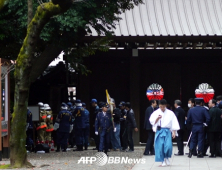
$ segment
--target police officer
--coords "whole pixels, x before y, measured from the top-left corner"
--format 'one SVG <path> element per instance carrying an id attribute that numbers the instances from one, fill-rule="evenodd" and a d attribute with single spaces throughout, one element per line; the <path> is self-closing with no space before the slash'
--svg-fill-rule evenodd
<path id="1" fill-rule="evenodd" d="M 89 142 L 88 141 L 89 135 L 89 131 L 90 123 L 89 125 L 90 121 L 89 123 L 90 115 L 89 111 L 86 109 L 86 104 L 84 103 L 82 103 L 82 107 L 84 108 L 85 116 L 85 128 L 83 130 L 84 146 L 86 151 L 88 148 L 88 144 Z"/>
<path id="2" fill-rule="evenodd" d="M 71 113 L 67 110 L 67 106 L 64 102 L 61 106 L 61 110 L 58 115 L 57 119 L 60 119 L 56 121 L 60 122 L 59 123 L 59 127 L 57 131 L 57 148 L 56 152 L 60 152 L 60 147 L 62 148 L 62 152 L 66 152 L 68 141 L 70 129 L 71 121 L 72 121 L 72 117 Z"/>
<path id="3" fill-rule="evenodd" d="M 27 111 L 27 119 L 26 124 L 27 122 L 26 130 L 26 134 L 27 136 L 26 141 L 27 149 L 28 151 L 32 151 L 34 149 L 33 136 L 33 127 L 32 114 L 30 110 L 28 108 Z"/>
<path id="4" fill-rule="evenodd" d="M 47 124 L 46 126 L 46 119 L 47 115 L 45 110 L 44 108 L 44 104 L 41 102 L 38 103 L 38 104 L 40 107 L 40 121 L 38 122 L 36 130 L 37 130 L 38 138 L 41 143 L 44 143 L 45 139 L 46 131 Z"/>
<path id="5" fill-rule="evenodd" d="M 100 109 L 98 105 L 97 104 L 97 100 L 96 99 L 92 99 L 91 102 L 91 106 L 93 107 L 94 111 L 92 117 L 93 122 L 96 122 L 95 121 L 97 115 L 100 111 Z M 97 147 L 92 149 L 94 150 L 98 150 L 99 149 L 99 145 L 100 141 L 98 140 L 100 140 L 99 133 L 98 135 L 94 135 L 94 139 L 96 146 Z M 93 128 L 95 128 L 95 124 L 93 123 Z"/>
<path id="6" fill-rule="evenodd" d="M 120 135 L 121 147 L 123 147 L 123 144 L 124 136 L 123 136 L 125 128 L 126 128 L 126 124 L 125 126 L 126 122 L 126 113 L 127 113 L 125 109 L 125 102 L 123 101 L 121 101 L 119 105 L 121 111 L 120 124 Z"/>
<path id="7" fill-rule="evenodd" d="M 98 152 L 103 152 L 103 150 L 106 155 L 107 153 L 109 148 L 110 140 L 110 131 L 112 128 L 112 124 L 111 113 L 109 112 L 107 112 L 109 105 L 106 103 L 101 103 L 102 111 L 97 114 L 95 121 L 95 135 L 101 134 L 100 135 L 100 140 Z"/>
<path id="8" fill-rule="evenodd" d="M 69 140 L 70 148 L 73 148 L 74 146 L 74 140 L 75 132 L 76 131 L 72 130 L 69 136 Z M 74 116 L 73 118 L 74 110 L 75 110 L 72 103 L 70 102 L 67 103 L 68 107 L 68 111 L 71 112 L 72 116 L 72 125 L 74 125 Z"/>
<path id="9" fill-rule="evenodd" d="M 203 158 L 204 144 L 204 138 L 205 138 L 204 134 L 203 123 L 205 123 L 208 125 L 210 121 L 210 117 L 207 111 L 204 107 L 200 106 L 203 104 L 203 99 L 201 98 L 195 98 L 196 107 L 193 108 L 189 110 L 187 119 L 187 123 L 190 124 L 192 123 L 193 124 L 192 131 L 191 141 L 189 153 L 188 157 L 191 158 L 193 153 L 193 151 L 196 147 L 196 146 L 198 142 L 198 153 L 197 157 L 199 158 Z"/>
<path id="10" fill-rule="evenodd" d="M 83 130 L 86 126 L 85 125 L 85 112 L 83 107 L 82 106 L 81 100 L 76 100 L 75 103 L 76 107 L 74 111 L 74 115 L 75 119 L 74 124 L 75 135 L 76 145 L 77 148 L 74 150 L 72 151 L 83 151 Z"/>

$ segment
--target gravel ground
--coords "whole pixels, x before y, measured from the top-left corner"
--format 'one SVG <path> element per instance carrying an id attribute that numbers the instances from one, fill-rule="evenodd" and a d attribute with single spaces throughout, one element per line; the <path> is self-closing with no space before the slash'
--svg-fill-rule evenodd
<path id="1" fill-rule="evenodd" d="M 94 163 L 92 164 L 82 164 L 84 163 L 77 164 L 78 160 L 82 157 L 87 156 L 93 156 L 98 152 L 93 150 L 90 146 L 89 150 L 81 152 L 73 152 L 73 148 L 65 153 L 63 152 L 58 153 L 54 152 L 47 153 L 43 154 L 28 153 L 28 161 L 29 161 L 35 166 L 34 170 L 38 169 L 47 170 L 52 170 L 50 169 L 57 170 L 74 170 L 72 169 L 79 170 L 113 170 L 117 169 L 122 170 L 130 170 L 135 165 L 134 163 L 130 164 L 107 164 L 103 166 L 99 166 Z M 137 158 L 141 158 L 143 154 L 144 150 L 144 147 L 135 147 L 135 148 L 134 152 L 126 152 L 114 151 L 108 152 L 109 157 L 114 157 L 121 156 L 119 157 Z M 9 160 L 4 160 L 0 162 L 0 164 L 9 164 Z"/>

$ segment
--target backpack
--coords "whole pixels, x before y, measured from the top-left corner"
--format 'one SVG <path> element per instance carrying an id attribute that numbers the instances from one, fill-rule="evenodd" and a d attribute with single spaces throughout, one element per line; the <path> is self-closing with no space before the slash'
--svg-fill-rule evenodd
<path id="1" fill-rule="evenodd" d="M 50 148 L 48 144 L 37 144 L 35 148 L 35 153 L 38 151 L 45 151 L 45 153 L 49 153 Z"/>

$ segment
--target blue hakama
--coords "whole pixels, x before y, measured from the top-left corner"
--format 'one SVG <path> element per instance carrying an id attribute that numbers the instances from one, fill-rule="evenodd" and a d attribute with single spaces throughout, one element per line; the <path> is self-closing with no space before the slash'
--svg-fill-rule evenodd
<path id="1" fill-rule="evenodd" d="M 163 162 L 164 160 L 164 158 L 171 158 L 172 154 L 172 137 L 170 129 L 166 128 L 161 128 L 161 130 L 157 130 L 155 136 L 155 162 Z"/>

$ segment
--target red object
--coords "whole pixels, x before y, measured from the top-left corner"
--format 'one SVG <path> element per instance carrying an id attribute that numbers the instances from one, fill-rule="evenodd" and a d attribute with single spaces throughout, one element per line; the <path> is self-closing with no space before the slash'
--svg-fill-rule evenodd
<path id="1" fill-rule="evenodd" d="M 199 85 L 198 86 L 195 91 L 195 96 L 198 98 L 203 98 L 204 102 L 207 103 L 209 102 L 209 100 L 213 99 L 214 95 L 214 90 L 212 86 L 206 83 L 203 83 Z"/>
<path id="2" fill-rule="evenodd" d="M 47 140 L 46 139 L 45 144 L 49 144 L 49 141 Z"/>
<path id="3" fill-rule="evenodd" d="M 36 145 L 40 144 L 40 142 L 37 137 Z"/>
<path id="4" fill-rule="evenodd" d="M 147 89 L 146 95 L 147 95 L 148 100 L 152 100 L 154 99 L 159 100 L 163 99 L 164 95 L 164 91 L 161 85 L 157 84 L 158 83 L 154 83 L 150 85 Z"/>
<path id="5" fill-rule="evenodd" d="M 54 141 L 52 139 L 51 144 L 51 151 L 54 151 Z"/>

